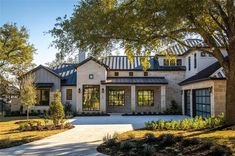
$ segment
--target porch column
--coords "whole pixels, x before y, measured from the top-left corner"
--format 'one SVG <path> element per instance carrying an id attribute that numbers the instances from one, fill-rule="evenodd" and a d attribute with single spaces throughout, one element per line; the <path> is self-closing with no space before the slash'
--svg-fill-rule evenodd
<path id="1" fill-rule="evenodd" d="M 161 87 L 161 112 L 163 113 L 166 109 L 166 87 L 167 86 L 163 85 Z"/>
<path id="2" fill-rule="evenodd" d="M 182 114 L 185 115 L 185 90 L 181 90 L 182 102 Z"/>
<path id="3" fill-rule="evenodd" d="M 191 107 L 190 112 L 190 116 L 193 117 L 193 110 L 194 112 L 193 108 L 194 110 L 193 103 L 193 90 L 191 88 L 190 93 L 190 109 Z"/>
<path id="4" fill-rule="evenodd" d="M 105 85 L 101 85 L 100 88 L 101 88 L 100 91 L 100 111 L 102 112 L 106 112 L 106 86 Z"/>
<path id="5" fill-rule="evenodd" d="M 137 86 L 133 85 L 131 87 L 131 111 L 134 112 L 136 111 L 136 87 Z"/>

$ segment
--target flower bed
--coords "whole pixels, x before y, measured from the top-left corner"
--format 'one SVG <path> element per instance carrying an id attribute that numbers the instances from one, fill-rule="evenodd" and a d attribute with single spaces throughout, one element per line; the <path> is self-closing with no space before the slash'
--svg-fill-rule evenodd
<path id="1" fill-rule="evenodd" d="M 201 139 L 191 138 L 184 138 L 181 136 L 175 136 L 171 134 L 164 134 L 157 137 L 150 133 L 147 133 L 144 138 L 140 139 L 131 139 L 123 140 L 119 141 L 116 136 L 111 138 L 109 137 L 105 137 L 104 141 L 106 141 L 104 143 L 99 146 L 98 146 L 97 150 L 102 153 L 109 155 L 119 156 L 120 155 L 127 155 L 144 156 L 142 155 L 150 156 L 154 156 L 161 155 L 159 156 L 172 155 L 222 155 L 226 156 L 227 155 L 231 155 L 231 152 L 229 148 L 225 146 L 210 142 Z"/>

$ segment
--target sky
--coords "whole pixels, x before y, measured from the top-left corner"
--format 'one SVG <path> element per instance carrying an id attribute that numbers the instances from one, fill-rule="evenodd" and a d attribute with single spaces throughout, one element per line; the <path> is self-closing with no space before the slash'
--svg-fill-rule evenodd
<path id="1" fill-rule="evenodd" d="M 78 0 L 0 0 L 0 26 L 6 23 L 15 23 L 19 26 L 25 26 L 28 31 L 30 36 L 28 41 L 33 44 L 37 50 L 34 56 L 34 61 L 32 61 L 38 65 L 47 63 L 55 59 L 55 55 L 58 50 L 52 47 L 49 47 L 53 39 L 49 34 L 45 34 L 48 30 L 52 29 L 55 23 L 57 17 L 64 17 L 65 14 L 69 16 L 71 15 L 73 11 L 74 5 L 78 4 Z"/>

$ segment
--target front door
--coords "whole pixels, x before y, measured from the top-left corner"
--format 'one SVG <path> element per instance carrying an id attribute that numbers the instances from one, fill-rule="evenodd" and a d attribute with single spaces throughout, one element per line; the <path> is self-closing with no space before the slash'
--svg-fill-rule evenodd
<path id="1" fill-rule="evenodd" d="M 194 103 L 193 103 L 195 111 L 194 109 L 194 116 L 200 116 L 204 118 L 207 117 L 211 116 L 211 98 L 209 89 L 197 89 L 192 92 L 194 92 L 193 95 L 193 99 Z"/>
<path id="2" fill-rule="evenodd" d="M 84 85 L 83 88 L 83 111 L 99 111 L 100 109 L 100 86 L 98 85 Z"/>

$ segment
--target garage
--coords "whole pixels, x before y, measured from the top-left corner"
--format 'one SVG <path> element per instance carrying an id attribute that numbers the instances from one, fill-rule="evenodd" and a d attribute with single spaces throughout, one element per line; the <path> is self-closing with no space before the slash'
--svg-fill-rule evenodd
<path id="1" fill-rule="evenodd" d="M 211 102 L 210 89 L 208 88 L 204 88 L 206 89 L 197 89 L 193 90 L 193 112 L 194 116 L 202 116 L 203 118 L 211 116 Z"/>

